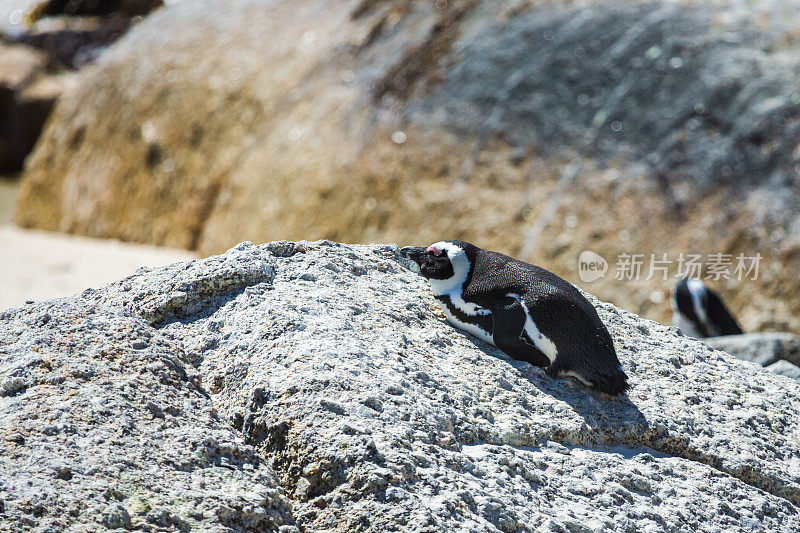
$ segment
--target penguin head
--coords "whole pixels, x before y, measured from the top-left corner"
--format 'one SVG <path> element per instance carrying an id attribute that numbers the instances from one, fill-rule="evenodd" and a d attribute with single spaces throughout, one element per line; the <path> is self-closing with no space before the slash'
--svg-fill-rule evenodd
<path id="1" fill-rule="evenodd" d="M 434 294 L 443 294 L 462 284 L 466 280 L 471 268 L 476 248 L 471 244 L 460 241 L 439 241 L 427 247 L 405 247 L 399 250 L 402 256 L 413 261 L 419 265 L 421 275 L 430 281 Z"/>
<path id="2" fill-rule="evenodd" d="M 683 278 L 673 285 L 671 293 L 671 306 L 673 311 L 677 312 L 694 321 L 698 320 L 694 307 L 694 301 L 702 302 L 706 288 L 704 283 L 701 280 L 692 278 Z"/>

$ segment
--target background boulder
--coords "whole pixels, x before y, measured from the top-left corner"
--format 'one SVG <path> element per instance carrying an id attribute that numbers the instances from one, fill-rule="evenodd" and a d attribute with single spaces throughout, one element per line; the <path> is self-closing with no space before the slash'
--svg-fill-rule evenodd
<path id="1" fill-rule="evenodd" d="M 627 397 L 610 398 L 516 361 L 446 324 L 423 279 L 400 266 L 397 247 L 277 242 L 257 247 L 245 242 L 221 256 L 140 272 L 103 289 L 0 313 L 0 512 L 2 519 L 34 529 L 121 527 L 153 532 L 165 528 L 237 531 L 455 530 L 492 531 L 689 529 L 693 531 L 797 530 L 800 526 L 800 414 L 797 402 L 800 385 L 590 297 L 611 334 L 633 388 Z"/>
<path id="2" fill-rule="evenodd" d="M 91 62 L 108 46 L 150 11 L 163 5 L 162 0 L 122 0 L 118 1 L 76 0 L 20 0 L 16 1 L 0 0 L 0 176 L 18 174 L 38 138 L 55 102 L 70 86 L 74 70 Z"/>
<path id="3" fill-rule="evenodd" d="M 780 360 L 766 367 L 767 370 L 775 373 L 781 375 L 800 381 L 800 367 L 797 366 L 784 360 Z"/>
<path id="4" fill-rule="evenodd" d="M 25 157 L 33 147 L 54 99 L 46 98 L 28 98 L 23 93 L 43 72 L 46 65 L 46 60 L 43 54 L 19 45 L 8 45 L 0 41 L 0 174 L 16 172 L 21 169 Z"/>
<path id="5" fill-rule="evenodd" d="M 800 365 L 800 337 L 787 333 L 764 332 L 748 334 L 723 336 L 704 339 L 703 340 L 715 348 L 726 352 L 740 359 L 757 363 L 763 366 L 768 366 L 780 360 L 785 360 L 795 365 Z"/>
<path id="6" fill-rule="evenodd" d="M 724 351 L 740 359 L 756 363 L 775 373 L 798 380 L 800 380 L 800 338 L 790 333 L 765 332 L 714 337 L 703 340 L 716 349 Z"/>
<path id="7" fill-rule="evenodd" d="M 313 238 L 422 244 L 445 238 L 462 238 L 536 262 L 576 281 L 577 258 L 583 249 L 598 252 L 613 265 L 619 253 L 669 254 L 674 261 L 681 252 L 764 255 L 758 280 L 713 282 L 747 329 L 800 330 L 796 280 L 800 274 L 800 222 L 797 190 L 800 152 L 800 94 L 797 90 L 800 14 L 798 1 L 630 2 L 422 1 L 304 1 L 207 0 L 166 6 L 131 31 L 83 75 L 80 89 L 61 102 L 25 173 L 16 222 L 27 226 L 217 252 L 242 239 Z M 635 282 L 615 279 L 611 272 L 590 289 L 630 310 L 667 322 L 669 281 L 657 276 Z"/>

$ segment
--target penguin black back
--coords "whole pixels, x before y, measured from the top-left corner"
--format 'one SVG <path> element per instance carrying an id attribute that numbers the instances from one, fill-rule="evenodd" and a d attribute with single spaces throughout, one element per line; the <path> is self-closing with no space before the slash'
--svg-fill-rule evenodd
<path id="1" fill-rule="evenodd" d="M 683 278 L 675 284 L 672 292 L 671 303 L 673 311 L 673 325 L 679 328 L 684 335 L 700 338 L 739 334 L 743 332 L 741 328 L 731 312 L 717 293 L 706 286 L 701 280 L 692 278 Z"/>
<path id="2" fill-rule="evenodd" d="M 400 253 L 420 264 L 420 274 L 429 279 L 434 294 L 451 324 L 497 346 L 513 358 L 546 368 L 549 375 L 556 377 L 573 377 L 585 385 L 610 394 L 620 394 L 628 388 L 627 376 L 621 368 L 611 337 L 590 302 L 571 284 L 543 268 L 520 261 L 499 253 L 484 250 L 464 241 L 441 241 L 426 248 L 410 247 L 402 249 Z"/>

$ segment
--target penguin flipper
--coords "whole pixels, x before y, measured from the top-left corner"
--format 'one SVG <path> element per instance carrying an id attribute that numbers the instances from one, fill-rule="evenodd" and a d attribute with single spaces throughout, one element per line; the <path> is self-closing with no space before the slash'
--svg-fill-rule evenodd
<path id="1" fill-rule="evenodd" d="M 622 369 L 614 347 L 612 338 L 591 303 L 580 294 L 576 294 L 571 300 L 552 298 L 526 298 L 526 304 L 532 319 L 543 334 L 553 342 L 558 349 L 557 354 L 552 363 L 547 369 L 548 375 L 560 378 L 569 377 L 574 378 L 586 386 L 611 395 L 620 395 L 629 388 L 628 377 Z"/>
<path id="2" fill-rule="evenodd" d="M 498 302 L 491 306 L 492 318 L 492 334 L 495 345 L 508 355 L 517 360 L 525 361 L 535 366 L 544 367 L 550 366 L 550 361 L 544 353 L 534 346 L 524 340 L 522 336 L 526 319 L 526 313 L 519 300 L 509 297 L 504 297 Z"/>

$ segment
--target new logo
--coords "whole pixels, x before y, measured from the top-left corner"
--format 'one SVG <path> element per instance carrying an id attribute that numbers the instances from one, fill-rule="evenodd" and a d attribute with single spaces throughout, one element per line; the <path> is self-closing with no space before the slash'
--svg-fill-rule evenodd
<path id="1" fill-rule="evenodd" d="M 608 262 L 601 256 L 593 251 L 586 250 L 581 253 L 578 260 L 578 273 L 581 280 L 586 283 L 592 282 L 604 277 L 608 269 Z"/>

